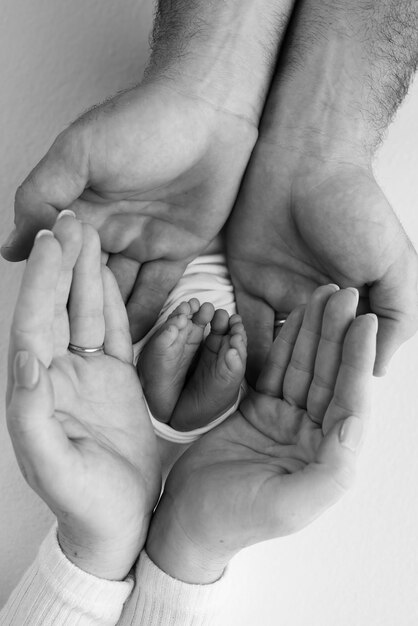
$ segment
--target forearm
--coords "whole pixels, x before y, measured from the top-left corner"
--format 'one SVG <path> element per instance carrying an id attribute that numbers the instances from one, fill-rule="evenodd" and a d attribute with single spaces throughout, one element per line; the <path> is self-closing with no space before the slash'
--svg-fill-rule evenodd
<path id="1" fill-rule="evenodd" d="M 369 159 L 406 93 L 418 59 L 418 3 L 409 0 L 353 1 L 301 0 L 294 14 L 286 44 L 286 52 L 280 59 L 266 111 L 263 117 L 264 129 L 284 147 L 311 154 L 328 160 L 334 158 L 338 160 Z"/>
<path id="2" fill-rule="evenodd" d="M 257 125 L 261 114 L 282 37 L 292 9 L 293 0 L 159 0 L 153 35 L 153 50 L 146 76 L 149 80 L 161 77 L 172 79 L 178 89 L 205 100 L 216 107 L 246 118 Z"/>

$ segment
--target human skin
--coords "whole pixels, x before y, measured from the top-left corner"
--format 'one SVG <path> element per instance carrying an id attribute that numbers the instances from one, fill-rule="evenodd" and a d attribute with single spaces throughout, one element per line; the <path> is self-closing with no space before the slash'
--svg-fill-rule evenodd
<path id="1" fill-rule="evenodd" d="M 335 285 L 327 285 L 317 289 L 306 306 L 294 310 L 276 339 L 258 381 L 257 386 L 232 417 L 198 441 L 179 459 L 170 473 L 162 496 L 151 523 L 146 546 L 149 556 L 161 569 L 177 579 L 192 583 L 210 583 L 218 579 L 232 556 L 245 547 L 258 542 L 296 532 L 311 522 L 340 498 L 352 484 L 361 438 L 368 416 L 377 327 L 376 317 L 369 314 L 355 318 L 358 294 L 353 288 L 339 291 Z"/>
<path id="2" fill-rule="evenodd" d="M 50 227 L 59 211 L 71 207 L 79 218 L 94 225 L 99 232 L 103 250 L 114 255 L 109 261 L 127 301 L 133 339 L 143 336 L 155 320 L 168 293 L 182 274 L 188 262 L 204 250 L 221 229 L 231 210 L 246 166 L 257 137 L 259 120 L 272 74 L 277 51 L 293 4 L 292 0 L 230 0 L 221 3 L 205 0 L 161 0 L 155 30 L 151 61 L 143 83 L 85 114 L 58 137 L 51 148 L 17 191 L 15 202 L 16 231 L 2 249 L 3 256 L 12 261 L 26 258 L 38 229 Z"/>
<path id="3" fill-rule="evenodd" d="M 260 126 L 260 134 L 228 225 L 227 245 L 228 261 L 236 293 L 237 304 L 248 334 L 250 378 L 255 380 L 273 340 L 275 316 L 283 318 L 296 306 L 304 302 L 318 285 L 332 281 L 343 287 L 354 286 L 361 290 L 360 311 L 371 311 L 379 316 L 379 328 L 375 375 L 383 375 L 395 350 L 416 331 L 418 324 L 417 256 L 409 239 L 372 172 L 372 155 L 406 91 L 418 57 L 418 4 L 404 1 L 385 0 L 381 2 L 336 2 L 299 0 L 273 80 Z"/>
<path id="4" fill-rule="evenodd" d="M 26 480 L 57 517 L 59 542 L 65 555 L 78 567 L 101 578 L 120 581 L 126 577 L 144 544 L 152 511 L 160 493 L 161 471 L 156 441 L 135 369 L 132 364 L 132 347 L 125 307 L 113 276 L 108 268 L 101 268 L 99 237 L 90 225 L 82 225 L 71 216 L 63 214 L 52 231 L 46 231 L 36 240 L 25 270 L 12 324 L 9 357 L 8 395 L 6 412 L 9 431 L 19 465 Z M 105 343 L 103 352 L 90 355 L 73 354 L 68 349 L 69 340 L 76 345 L 93 348 Z"/>

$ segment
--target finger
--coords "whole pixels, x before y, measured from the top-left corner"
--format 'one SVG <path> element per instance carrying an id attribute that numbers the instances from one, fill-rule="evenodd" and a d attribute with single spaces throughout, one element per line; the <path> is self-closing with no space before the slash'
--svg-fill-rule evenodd
<path id="1" fill-rule="evenodd" d="M 82 247 L 73 272 L 73 279 L 70 296 L 69 305 L 70 333 L 70 342 L 76 346 L 87 348 L 96 348 L 103 344 L 105 333 L 105 326 L 103 310 L 103 290 L 101 269 L 100 242 L 97 232 L 88 224 L 82 224 L 83 242 Z"/>
<path id="2" fill-rule="evenodd" d="M 341 360 L 344 340 L 348 328 L 355 317 L 359 296 L 358 291 L 352 287 L 337 292 L 330 297 L 325 307 L 322 324 L 321 335 L 315 360 L 314 375 L 308 394 L 307 409 L 309 417 L 317 424 L 321 424 L 333 395 L 336 380 Z"/>
<path id="3" fill-rule="evenodd" d="M 341 362 L 338 373 L 333 397 L 325 414 L 323 425 L 323 430 L 325 434 L 339 421 L 353 415 L 364 418 L 368 415 L 370 400 L 370 388 L 375 357 L 376 349 L 377 317 L 373 314 L 366 314 L 355 319 L 351 324 L 346 334 L 344 342 Z"/>
<path id="4" fill-rule="evenodd" d="M 247 335 L 248 341 L 248 352 L 246 378 L 250 384 L 255 385 L 258 377 L 262 369 L 273 342 L 274 328 L 274 311 L 271 306 L 261 299 L 254 297 L 243 291 L 237 290 L 236 293 L 237 309 L 242 318 Z"/>
<path id="5" fill-rule="evenodd" d="M 116 279 L 124 303 L 126 304 L 131 294 L 138 274 L 141 266 L 139 262 L 133 259 L 127 257 L 122 254 L 112 254 L 109 258 L 107 265 L 111 270 Z"/>
<path id="6" fill-rule="evenodd" d="M 88 165 L 89 159 L 88 142 L 89 134 L 83 125 L 75 124 L 58 136 L 51 148 L 26 179 L 17 191 L 15 199 L 15 219 L 16 229 L 2 247 L 1 252 L 4 258 L 10 261 L 19 261 L 27 258 L 33 243 L 36 233 L 43 228 L 52 228 L 59 211 L 68 207 L 83 191 L 88 181 Z"/>
<path id="7" fill-rule="evenodd" d="M 374 376 L 381 377 L 386 375 L 392 358 L 402 344 L 415 334 L 417 325 L 416 313 L 412 311 L 410 315 L 398 315 L 396 319 L 378 317 L 379 325 L 379 329 L 377 339 L 377 356 L 373 372 Z"/>
<path id="8" fill-rule="evenodd" d="M 316 355 L 321 334 L 323 316 L 326 305 L 331 296 L 338 290 L 338 286 L 330 284 L 316 289 L 307 303 L 301 328 L 295 343 L 291 359 L 283 383 L 283 396 L 290 404 L 294 404 L 302 408 L 306 408 L 309 389 L 313 376 Z"/>
<path id="9" fill-rule="evenodd" d="M 51 482 L 51 476 L 56 477 L 56 471 L 69 449 L 69 442 L 59 422 L 53 418 L 54 408 L 54 393 L 48 371 L 32 352 L 20 351 L 13 355 L 13 374 L 14 383 L 11 398 L 6 411 L 8 427 L 20 468 L 27 482 L 42 496 L 45 492 L 45 485 Z"/>
<path id="10" fill-rule="evenodd" d="M 9 353 L 9 382 L 13 382 L 12 361 L 15 353 L 20 350 L 31 351 L 47 367 L 51 364 L 54 348 L 54 341 L 53 330 L 56 290 L 60 273 L 62 254 L 60 244 L 54 237 L 51 231 L 40 231 L 36 239 L 24 272 L 12 323 Z"/>
<path id="11" fill-rule="evenodd" d="M 290 362 L 294 346 L 303 321 L 305 306 L 300 306 L 292 311 L 286 321 L 275 340 L 268 354 L 264 365 L 256 384 L 256 390 L 261 393 L 275 397 L 282 397 L 283 383 L 286 371 Z"/>
<path id="12" fill-rule="evenodd" d="M 70 335 L 68 312 L 67 307 L 71 285 L 74 267 L 81 249 L 82 241 L 82 225 L 75 219 L 75 215 L 72 211 L 64 210 L 59 214 L 55 225 L 53 229 L 54 236 L 60 244 L 62 249 L 62 260 L 60 273 L 56 289 L 55 306 L 54 333 L 54 356 L 63 354 L 67 351 Z"/>
<path id="13" fill-rule="evenodd" d="M 104 308 L 105 332 L 104 349 L 106 354 L 127 363 L 132 363 L 133 357 L 132 343 L 126 311 L 116 280 L 111 270 L 107 267 L 102 267 L 102 274 L 104 298 Z"/>
<path id="14" fill-rule="evenodd" d="M 144 336 L 155 322 L 162 307 L 167 298 L 169 293 L 177 283 L 183 274 L 188 261 L 165 261 L 162 260 L 144 263 L 141 267 L 132 292 L 127 305 L 127 311 L 130 324 L 131 333 L 133 341 L 137 341 Z"/>

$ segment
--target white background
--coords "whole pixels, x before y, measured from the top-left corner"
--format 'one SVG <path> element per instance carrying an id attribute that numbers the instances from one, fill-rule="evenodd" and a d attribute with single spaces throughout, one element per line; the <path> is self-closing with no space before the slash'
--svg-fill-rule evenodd
<path id="1" fill-rule="evenodd" d="M 347 498 L 312 526 L 296 536 L 259 545 L 238 556 L 232 564 L 233 591 L 224 624 L 244 626 L 416 626 L 418 622 L 418 426 L 417 404 L 418 342 L 416 338 L 398 352 L 385 379 L 375 381 L 374 414 L 361 460 L 357 485 Z M 50 145 L 57 133 L 84 109 L 140 79 L 148 52 L 148 34 L 152 18 L 151 0 L 127 0 L 0 0 L 0 100 L 1 122 L 0 161 L 0 233 L 4 237 L 11 227 L 14 190 Z M 18 472 L 2 414 L 0 424 L 0 606 L 32 559 L 53 518 L 28 488 Z M 376 174 L 416 247 L 418 243 L 418 80 L 390 130 L 376 161 Z M 4 396 L 8 333 L 22 265 L 10 265 L 0 261 L 0 396 Z"/>

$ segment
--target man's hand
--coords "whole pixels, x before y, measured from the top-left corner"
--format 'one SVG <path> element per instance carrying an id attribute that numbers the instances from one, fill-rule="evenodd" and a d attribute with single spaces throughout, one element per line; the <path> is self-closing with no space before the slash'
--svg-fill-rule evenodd
<path id="1" fill-rule="evenodd" d="M 236 293 L 238 309 L 243 318 L 249 340 L 250 372 L 259 372 L 273 339 L 275 317 L 285 317 L 297 305 L 306 302 L 315 287 L 331 281 L 342 287 L 353 286 L 358 288 L 361 296 L 359 312 L 373 311 L 380 319 L 375 374 L 382 375 L 396 349 L 415 332 L 418 324 L 417 257 L 412 245 L 370 170 L 352 165 L 336 165 L 312 161 L 306 166 L 299 165 L 297 174 L 287 172 L 285 168 L 277 170 L 278 164 L 272 145 L 259 143 L 228 228 L 228 259 Z"/>
<path id="2" fill-rule="evenodd" d="M 285 45 L 282 49 L 260 125 L 260 136 L 250 162 L 228 230 L 228 257 L 233 281 L 237 291 L 238 309 L 245 323 L 249 340 L 249 364 L 254 380 L 272 343 L 274 316 L 283 317 L 295 306 L 305 302 L 316 286 L 330 281 L 359 288 L 362 298 L 362 311 L 369 309 L 380 317 L 375 375 L 383 374 L 393 353 L 418 328 L 417 256 L 407 236 L 372 174 L 372 155 L 408 87 L 409 80 L 416 66 L 418 5 L 404 0 L 325 2 L 321 0 L 299 0 L 294 10 Z"/>
<path id="3" fill-rule="evenodd" d="M 9 388 L 7 404 L 8 426 L 19 465 L 26 480 L 57 516 L 59 541 L 66 556 L 82 569 L 99 577 L 117 580 L 126 577 L 144 544 L 152 511 L 159 495 L 161 472 L 156 442 L 138 378 L 132 363 L 132 348 L 125 308 L 110 270 L 101 267 L 99 237 L 91 226 L 79 224 L 73 217 L 62 214 L 53 229 L 37 238 L 26 267 L 12 325 L 9 359 Z M 74 354 L 68 350 L 69 341 L 77 346 L 92 348 L 104 345 L 103 350 L 93 354 Z"/>
<path id="4" fill-rule="evenodd" d="M 208 583 L 218 579 L 231 557 L 241 549 L 254 543 L 295 532 L 311 522 L 345 493 L 354 477 L 357 454 L 368 413 L 377 328 L 375 315 L 355 317 L 358 295 L 354 289 L 339 291 L 333 284 L 315 290 L 305 310 L 301 307 L 294 310 L 276 339 L 253 392 L 232 417 L 194 444 L 177 462 L 169 475 L 163 495 L 152 520 L 146 546 L 148 554 L 159 567 L 174 577 L 187 582 Z"/>
<path id="5" fill-rule="evenodd" d="M 133 292 L 128 309 L 132 322 L 131 329 L 136 338 L 142 336 L 154 321 L 168 293 L 177 282 L 189 261 L 205 249 L 221 228 L 227 218 L 236 196 L 242 176 L 257 135 L 256 128 L 247 120 L 216 108 L 202 100 L 176 92 L 173 81 L 157 81 L 134 89 L 87 113 L 59 136 L 47 154 L 19 189 L 16 196 L 16 232 L 1 253 L 9 260 L 20 260 L 27 257 L 37 230 L 53 225 L 59 210 L 71 208 L 81 220 L 91 223 L 99 232 L 103 250 L 109 253 L 122 253 L 125 259 L 115 261 L 124 268 L 115 272 L 122 282 L 120 286 L 126 298 Z"/>
<path id="6" fill-rule="evenodd" d="M 117 276 L 126 301 L 134 340 L 143 336 L 155 320 L 168 293 L 182 275 L 187 263 L 204 250 L 221 229 L 233 206 L 245 168 L 257 137 L 258 124 L 283 33 L 293 6 L 293 0 L 281 0 L 278 4 L 267 0 L 229 0 L 219 3 L 196 0 L 185 2 L 159 1 L 155 23 L 153 51 L 144 83 L 87 113 L 59 136 L 47 154 L 24 182 L 16 195 L 15 212 L 16 231 L 2 250 L 3 256 L 12 261 L 27 257 L 37 230 L 52 225 L 58 211 L 68 208 L 98 229 L 104 252 L 124 255 L 109 259 L 109 265 Z"/>

